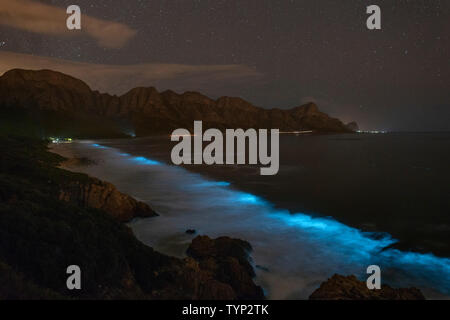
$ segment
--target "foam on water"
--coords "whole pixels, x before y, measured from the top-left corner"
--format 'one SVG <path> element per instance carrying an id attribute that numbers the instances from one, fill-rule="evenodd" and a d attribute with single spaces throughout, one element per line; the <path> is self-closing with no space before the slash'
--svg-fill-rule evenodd
<path id="1" fill-rule="evenodd" d="M 343 224 L 331 218 L 317 217 L 275 208 L 271 203 L 256 195 L 236 190 L 228 181 L 213 181 L 181 168 L 143 157 L 137 157 L 102 145 L 86 142 L 58 146 L 54 149 L 62 154 L 68 150 L 78 156 L 88 156 L 99 164 L 76 169 L 113 183 L 122 191 L 150 204 L 161 215 L 156 218 L 134 220 L 130 225 L 137 237 L 145 243 L 166 254 L 182 257 L 193 236 L 185 233 L 186 229 L 195 229 L 197 233 L 214 237 L 226 235 L 247 240 L 253 247 L 252 259 L 256 266 L 257 280 L 264 288 L 268 297 L 274 299 L 307 298 L 319 284 L 335 273 L 345 275 L 354 274 L 362 278 L 367 277 L 366 270 L 369 265 L 380 265 L 382 272 L 382 282 L 404 287 L 414 286 L 419 287 L 430 297 L 443 297 L 439 294 L 450 295 L 450 259 L 437 257 L 431 254 L 422 254 L 386 248 L 397 241 L 386 234 L 369 234 Z"/>

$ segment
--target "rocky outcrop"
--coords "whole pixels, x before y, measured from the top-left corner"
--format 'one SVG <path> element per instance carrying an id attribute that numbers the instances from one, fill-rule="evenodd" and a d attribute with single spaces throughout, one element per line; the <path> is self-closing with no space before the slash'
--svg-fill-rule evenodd
<path id="1" fill-rule="evenodd" d="M 5 73 L 0 79 L 0 109 L 11 109 L 23 108 L 45 118 L 42 121 L 43 125 L 54 125 L 55 121 L 46 122 L 45 117 L 56 117 L 59 121 L 68 124 L 58 130 L 73 126 L 72 132 L 77 135 L 81 129 L 86 135 L 104 126 L 103 131 L 108 132 L 132 130 L 139 136 L 163 133 L 169 133 L 178 128 L 192 129 L 194 120 L 202 120 L 205 129 L 213 127 L 218 129 L 233 128 L 277 128 L 283 131 L 313 130 L 319 132 L 351 132 L 351 130 L 339 120 L 322 113 L 315 104 L 311 103 L 288 110 L 274 109 L 265 109 L 254 106 L 241 98 L 224 97 L 214 100 L 196 92 L 189 92 L 178 94 L 170 90 L 159 93 L 155 88 L 135 88 L 120 97 L 93 91 L 82 81 L 61 73 L 48 70 L 36 71 L 15 69 Z"/>
<path id="2" fill-rule="evenodd" d="M 136 217 L 148 217 L 157 216 L 157 214 L 146 204 L 118 191 L 114 185 L 94 178 L 89 178 L 87 182 L 76 181 L 62 187 L 59 194 L 59 199 L 63 201 L 70 202 L 83 207 L 92 208 L 103 210 L 122 222 L 127 222 Z"/>
<path id="3" fill-rule="evenodd" d="M 249 261 L 248 251 L 251 247 L 246 241 L 224 237 L 213 239 L 206 236 L 200 236 L 194 239 L 187 252 L 190 256 L 182 260 L 161 255 L 156 252 L 152 252 L 153 265 L 152 270 L 146 270 L 150 275 L 144 276 L 145 282 L 140 279 L 131 277 L 129 281 L 131 288 L 140 282 L 144 298 L 164 300 L 222 300 L 255 299 L 260 300 L 265 298 L 262 289 L 253 282 L 254 273 Z M 147 280 L 152 290 L 148 290 L 144 284 Z M 133 289 L 132 293 L 140 290 Z"/>
<path id="4" fill-rule="evenodd" d="M 217 291 L 233 292 L 233 296 L 227 298 L 248 299 L 264 299 L 264 294 L 262 288 L 254 283 L 253 280 L 255 273 L 249 261 L 249 254 L 252 249 L 248 242 L 238 239 L 234 239 L 227 237 L 221 237 L 214 240 L 206 236 L 198 236 L 192 242 L 187 251 L 188 255 L 193 258 L 196 263 L 196 268 L 204 275 L 212 280 L 208 288 L 204 288 L 205 297 Z M 224 289 L 227 286 L 228 290 Z"/>
<path id="5" fill-rule="evenodd" d="M 369 290 L 365 282 L 359 280 L 353 275 L 347 277 L 335 274 L 335 275 L 322 284 L 309 298 L 311 300 L 424 300 L 425 298 L 419 289 L 415 288 L 403 288 L 395 289 L 383 284 L 380 290 Z"/>

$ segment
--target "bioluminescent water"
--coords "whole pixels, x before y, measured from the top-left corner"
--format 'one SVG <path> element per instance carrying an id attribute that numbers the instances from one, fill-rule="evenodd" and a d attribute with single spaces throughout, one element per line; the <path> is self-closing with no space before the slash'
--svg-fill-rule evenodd
<path id="1" fill-rule="evenodd" d="M 77 142 L 69 145 L 59 145 L 54 148 L 57 153 L 88 157 L 96 161 L 96 165 L 80 167 L 74 169 L 113 183 L 122 191 L 150 204 L 161 216 L 154 218 L 133 220 L 130 225 L 137 237 L 143 242 L 161 252 L 178 257 L 184 257 L 186 248 L 195 235 L 185 234 L 186 229 L 195 229 L 198 234 L 214 237 L 227 236 L 244 239 L 250 242 L 253 248 L 252 257 L 256 270 L 258 283 L 262 285 L 269 299 L 306 299 L 321 283 L 334 274 L 348 275 L 353 274 L 363 279 L 367 277 L 366 270 L 369 265 L 377 265 L 381 267 L 383 283 L 398 287 L 419 286 L 428 297 L 439 297 L 450 296 L 450 259 L 437 257 L 433 255 L 401 251 L 388 247 L 397 241 L 386 234 L 376 234 L 366 233 L 341 223 L 331 218 L 310 215 L 277 208 L 271 203 L 255 194 L 240 191 L 228 181 L 214 181 L 196 173 L 146 157 L 136 156 L 99 144 Z"/>

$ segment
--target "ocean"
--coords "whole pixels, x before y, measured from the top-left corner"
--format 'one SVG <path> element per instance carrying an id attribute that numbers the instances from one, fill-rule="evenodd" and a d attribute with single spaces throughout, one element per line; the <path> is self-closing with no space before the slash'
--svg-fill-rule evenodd
<path id="1" fill-rule="evenodd" d="M 363 280 L 367 278 L 366 270 L 369 265 L 381 266 L 382 282 L 397 287 L 419 287 L 428 298 L 445 298 L 450 296 L 450 165 L 450 133 L 394 133 L 389 134 L 285 135 L 280 136 L 280 170 L 276 176 L 261 176 L 258 165 L 238 165 L 216 166 L 196 165 L 180 167 L 171 164 L 170 151 L 174 144 L 168 136 L 122 140 L 78 141 L 71 144 L 52 145 L 56 152 L 70 156 L 87 157 L 95 161 L 94 165 L 71 168 L 113 183 L 122 191 L 150 204 L 161 215 L 155 218 L 136 219 L 129 224 L 138 239 L 164 253 L 179 257 L 185 256 L 185 250 L 195 235 L 185 234 L 186 229 L 194 229 L 200 234 L 212 237 L 229 236 L 248 240 L 253 246 L 252 258 L 257 274 L 256 281 L 263 286 L 269 299 L 306 299 L 321 283 L 334 274 L 348 275 L 353 274 Z"/>

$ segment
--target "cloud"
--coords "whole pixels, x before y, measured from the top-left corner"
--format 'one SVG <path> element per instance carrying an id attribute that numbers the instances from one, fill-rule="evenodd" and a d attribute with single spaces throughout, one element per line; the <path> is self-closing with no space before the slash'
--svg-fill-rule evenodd
<path id="1" fill-rule="evenodd" d="M 197 90 L 214 95 L 223 95 L 226 87 L 229 93 L 231 87 L 242 88 L 243 84 L 252 81 L 258 81 L 262 78 L 262 74 L 247 66 L 241 65 L 195 65 L 150 63 L 126 65 L 112 65 L 84 63 L 46 57 L 4 51 L 0 51 L 0 74 L 14 68 L 30 69 L 34 70 L 49 69 L 62 72 L 68 74 L 84 81 L 93 89 L 114 94 L 122 94 L 134 87 L 142 86 L 146 87 L 153 86 L 159 89 L 170 89 L 178 91 Z"/>
<path id="2" fill-rule="evenodd" d="M 82 34 L 88 35 L 96 40 L 100 46 L 112 48 L 119 48 L 126 44 L 136 33 L 136 31 L 124 24 L 99 19 L 83 14 L 83 8 L 81 8 L 82 15 L 81 18 L 81 30 L 68 30 L 66 26 L 66 20 L 69 16 L 63 8 L 35 2 L 28 0 L 0 0 L 0 24 L 19 29 L 35 33 L 50 35 L 71 36 Z"/>

